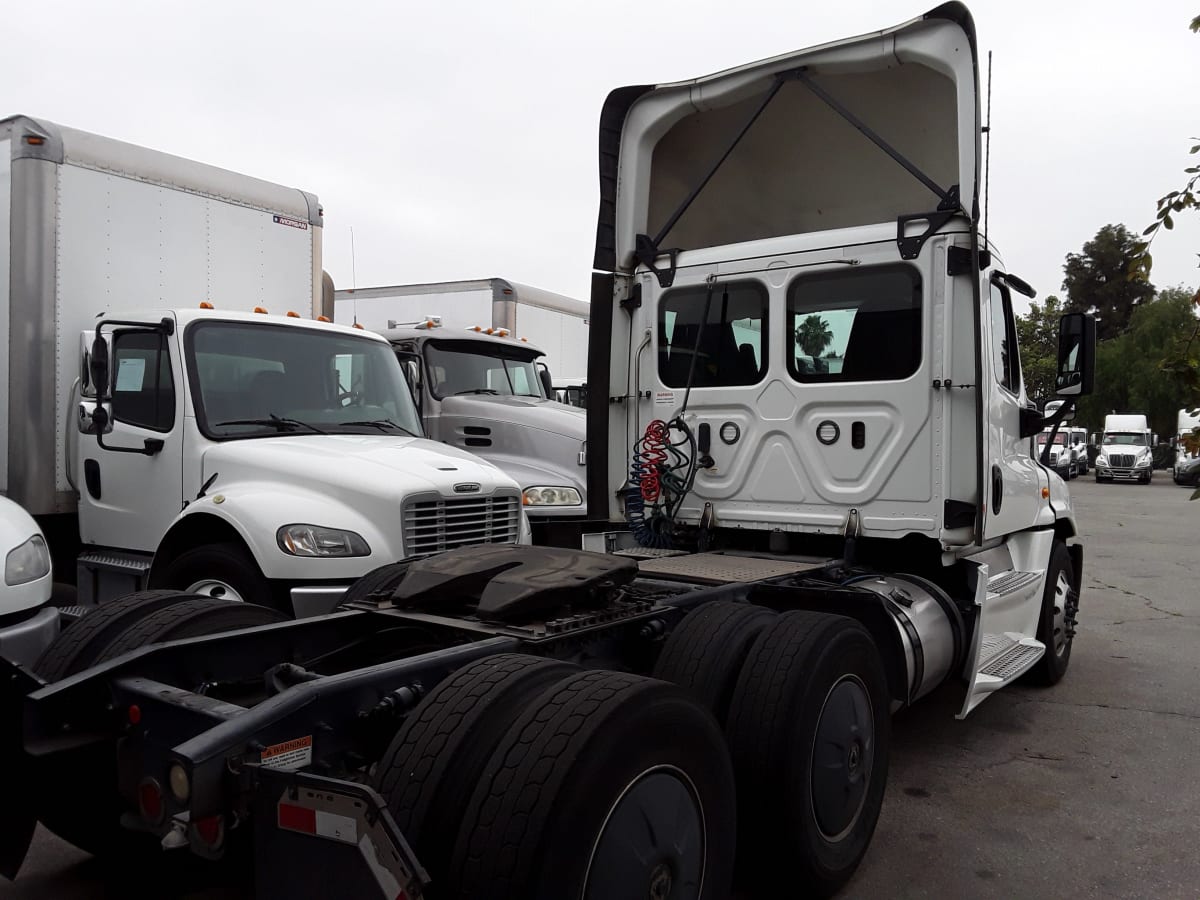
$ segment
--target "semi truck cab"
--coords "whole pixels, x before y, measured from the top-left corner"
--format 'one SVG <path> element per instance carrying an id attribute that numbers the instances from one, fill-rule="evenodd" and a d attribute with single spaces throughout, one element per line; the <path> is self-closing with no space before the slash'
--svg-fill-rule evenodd
<path id="1" fill-rule="evenodd" d="M 468 450 L 494 463 L 521 484 L 523 504 L 534 526 L 562 525 L 565 520 L 581 520 L 586 510 L 586 411 L 555 401 L 550 372 L 541 360 L 544 352 L 533 343 L 515 338 L 504 329 L 476 326 L 465 329 L 442 327 L 439 317 L 430 315 L 418 323 L 382 331 L 404 365 L 424 425 L 431 439 Z"/>

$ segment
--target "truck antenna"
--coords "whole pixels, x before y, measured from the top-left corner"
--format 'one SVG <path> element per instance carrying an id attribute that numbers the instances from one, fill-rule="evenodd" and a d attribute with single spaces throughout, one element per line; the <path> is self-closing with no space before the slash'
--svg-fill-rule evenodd
<path id="1" fill-rule="evenodd" d="M 988 55 L 986 124 L 983 129 L 986 136 L 985 157 L 984 202 L 984 233 L 983 250 L 987 251 L 988 219 L 988 212 L 990 196 L 990 187 L 989 178 L 990 174 L 991 102 L 992 70 L 992 52 L 990 49 Z"/>
<path id="2" fill-rule="evenodd" d="M 356 259 L 353 227 L 351 224 L 350 229 L 351 257 L 352 273 L 352 288 L 356 290 Z M 353 302 L 353 323 L 358 325 L 357 314 L 357 297 L 355 296 Z"/>

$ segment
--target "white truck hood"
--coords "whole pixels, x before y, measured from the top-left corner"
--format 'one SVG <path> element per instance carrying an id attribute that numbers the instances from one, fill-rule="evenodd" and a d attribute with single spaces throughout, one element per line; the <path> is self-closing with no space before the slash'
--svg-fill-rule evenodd
<path id="1" fill-rule="evenodd" d="M 487 495 L 499 490 L 516 492 L 519 486 L 496 466 L 463 450 L 420 438 L 380 435 L 314 434 L 224 441 L 204 452 L 203 479 L 218 474 L 216 488 L 234 479 L 253 478 L 311 486 L 317 483 L 346 499 L 348 494 L 364 494 L 373 498 L 390 493 L 398 500 L 415 493 L 436 492 L 446 497 L 461 496 L 454 485 L 478 484 L 477 494 Z"/>
<path id="2" fill-rule="evenodd" d="M 3 577 L 8 555 L 14 550 L 36 535 L 41 536 L 42 532 L 32 517 L 20 505 L 0 495 L 0 616 L 40 606 L 51 598 L 52 576 L 49 572 L 43 577 L 10 587 Z"/>
<path id="3" fill-rule="evenodd" d="M 567 437 L 580 442 L 586 439 L 586 410 L 542 398 L 479 394 L 448 397 L 441 401 L 441 413 L 443 417 L 473 417 L 535 428 Z"/>

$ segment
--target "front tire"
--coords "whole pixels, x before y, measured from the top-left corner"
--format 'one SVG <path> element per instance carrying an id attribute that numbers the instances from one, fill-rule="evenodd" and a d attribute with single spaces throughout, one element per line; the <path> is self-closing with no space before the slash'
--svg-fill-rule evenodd
<path id="1" fill-rule="evenodd" d="M 1044 590 L 1037 636 L 1047 650 L 1027 675 L 1028 682 L 1051 687 L 1063 678 L 1069 665 L 1079 599 L 1075 589 L 1076 577 L 1070 554 L 1063 543 L 1056 541 L 1052 550 Z"/>
<path id="2" fill-rule="evenodd" d="M 205 545 L 186 551 L 167 564 L 156 586 L 164 587 L 221 600 L 230 600 L 277 608 L 271 585 L 248 552 L 239 544 L 230 542 Z M 291 613 L 291 609 L 282 609 L 286 613 Z"/>
<path id="3" fill-rule="evenodd" d="M 791 896 L 830 896 L 851 877 L 867 850 L 877 822 L 886 785 L 890 736 L 890 699 L 881 657 L 872 636 L 857 622 L 846 617 L 795 610 L 782 616 L 757 639 L 743 668 L 731 704 L 727 729 L 738 785 L 739 873 L 762 896 L 781 897 L 781 885 L 794 885 Z"/>

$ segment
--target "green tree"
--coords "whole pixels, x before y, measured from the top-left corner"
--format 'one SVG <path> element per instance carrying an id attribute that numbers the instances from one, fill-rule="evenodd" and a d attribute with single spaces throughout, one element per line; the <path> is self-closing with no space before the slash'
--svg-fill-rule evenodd
<path id="1" fill-rule="evenodd" d="M 1125 330 L 1134 308 L 1154 296 L 1155 289 L 1147 278 L 1132 280 L 1127 276 L 1138 255 L 1141 242 L 1122 225 L 1109 225 L 1101 228 L 1093 239 L 1084 244 L 1081 253 L 1068 253 L 1064 267 L 1063 289 L 1066 293 L 1065 312 L 1091 312 L 1097 316 L 1097 335 L 1100 340 L 1115 338 Z"/>
<path id="2" fill-rule="evenodd" d="M 1053 398 L 1057 371 L 1057 344 L 1060 318 L 1063 312 L 1061 301 L 1054 295 L 1049 295 L 1043 304 L 1031 301 L 1028 315 L 1016 319 L 1022 367 L 1027 392 L 1030 398 L 1041 403 Z"/>
<path id="3" fill-rule="evenodd" d="M 796 342 L 806 354 L 816 360 L 833 339 L 833 334 L 826 320 L 817 314 L 807 316 L 796 330 L 795 335 Z"/>

